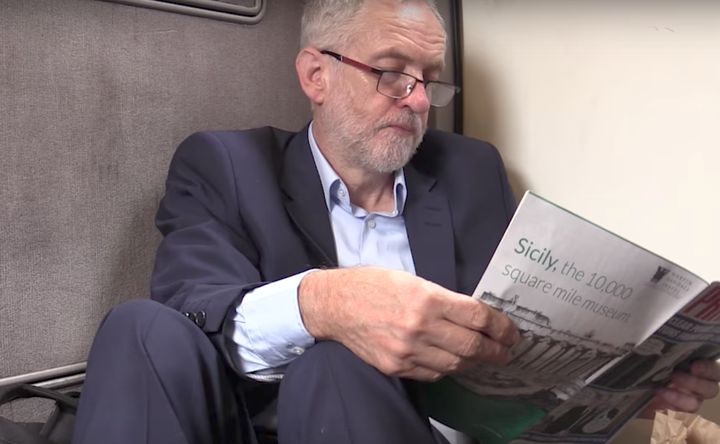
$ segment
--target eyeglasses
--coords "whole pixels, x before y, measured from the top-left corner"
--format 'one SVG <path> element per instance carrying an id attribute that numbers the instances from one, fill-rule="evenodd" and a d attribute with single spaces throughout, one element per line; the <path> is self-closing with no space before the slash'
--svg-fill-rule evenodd
<path id="1" fill-rule="evenodd" d="M 386 70 L 381 70 L 328 50 L 320 50 L 321 54 L 330 56 L 341 62 L 361 70 L 372 73 L 378 76 L 378 82 L 376 88 L 377 92 L 385 96 L 395 99 L 401 99 L 409 96 L 415 88 L 418 82 L 423 83 L 430 105 L 436 107 L 442 107 L 448 105 L 452 99 L 460 90 L 460 88 L 452 84 L 440 81 L 432 80 L 423 80 L 406 73 L 398 71 Z"/>

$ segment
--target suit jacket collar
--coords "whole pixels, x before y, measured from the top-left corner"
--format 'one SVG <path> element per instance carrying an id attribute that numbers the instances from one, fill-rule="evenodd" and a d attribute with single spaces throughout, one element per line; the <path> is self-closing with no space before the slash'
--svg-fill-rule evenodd
<path id="1" fill-rule="evenodd" d="M 432 175 L 416 167 L 417 158 L 404 168 L 405 177 L 408 190 L 404 213 L 407 234 L 417 275 L 437 283 L 452 290 L 456 290 L 454 239 L 449 205 L 447 197 Z M 334 267 L 338 263 L 329 213 L 325 201 L 321 182 L 313 159 L 308 140 L 307 127 L 292 138 L 286 148 L 281 179 L 281 185 L 286 196 L 286 209 L 292 219 L 304 236 L 307 244 L 320 258 L 323 266 Z"/>

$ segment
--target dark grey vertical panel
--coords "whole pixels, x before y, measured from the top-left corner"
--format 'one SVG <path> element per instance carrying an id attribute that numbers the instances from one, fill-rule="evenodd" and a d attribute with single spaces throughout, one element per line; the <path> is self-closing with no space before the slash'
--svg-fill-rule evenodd
<path id="1" fill-rule="evenodd" d="M 446 69 L 443 75 L 442 80 L 450 82 L 462 87 L 461 51 L 460 26 L 461 22 L 460 17 L 460 2 L 455 0 L 437 0 L 439 10 L 446 22 L 446 28 L 448 35 L 448 47 L 446 57 Z M 455 132 L 462 133 L 462 90 L 451 104 L 446 107 L 432 110 L 429 121 L 430 127 Z"/>

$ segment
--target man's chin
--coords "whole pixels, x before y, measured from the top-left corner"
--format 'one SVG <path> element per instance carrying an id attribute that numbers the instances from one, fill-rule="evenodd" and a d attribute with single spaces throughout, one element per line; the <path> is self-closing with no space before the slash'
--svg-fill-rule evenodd
<path id="1" fill-rule="evenodd" d="M 410 161 L 417 151 L 417 148 L 410 149 L 412 150 L 407 149 L 400 152 L 396 152 L 391 156 L 387 156 L 384 161 L 379 163 L 378 168 L 381 172 L 385 173 L 389 173 L 400 169 L 407 165 Z"/>
<path id="2" fill-rule="evenodd" d="M 361 164 L 369 171 L 382 174 L 391 173 L 400 169 L 407 165 L 415 154 L 422 138 L 415 132 L 398 131 L 387 126 L 387 131 L 378 131 L 370 142 L 365 145 L 366 149 L 355 151 L 357 164 Z M 366 154 L 359 154 L 363 152 Z"/>

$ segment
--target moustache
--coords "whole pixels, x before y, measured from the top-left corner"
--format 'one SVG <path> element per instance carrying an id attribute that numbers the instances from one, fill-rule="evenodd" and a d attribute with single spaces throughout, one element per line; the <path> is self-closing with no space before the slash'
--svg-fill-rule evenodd
<path id="1" fill-rule="evenodd" d="M 399 127 L 407 129 L 416 134 L 419 134 L 425 131 L 421 120 L 418 116 L 414 115 L 402 115 L 397 117 L 385 119 L 384 121 L 381 121 L 377 127 L 378 131 L 390 127 Z"/>

